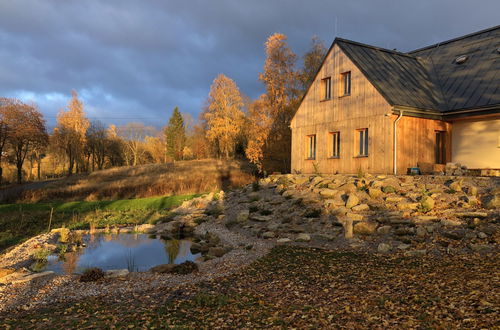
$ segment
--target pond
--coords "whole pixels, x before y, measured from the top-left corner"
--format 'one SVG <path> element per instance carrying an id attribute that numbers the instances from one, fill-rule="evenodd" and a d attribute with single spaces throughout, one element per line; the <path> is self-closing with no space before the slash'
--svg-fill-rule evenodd
<path id="1" fill-rule="evenodd" d="M 200 254 L 192 254 L 190 250 L 191 245 L 191 241 L 187 240 L 165 240 L 158 237 L 145 234 L 101 234 L 84 235 L 83 240 L 85 247 L 81 248 L 74 252 L 68 252 L 61 256 L 55 255 L 49 256 L 47 264 L 43 268 L 43 270 L 53 271 L 59 274 L 67 274 L 80 273 L 87 268 L 96 267 L 106 270 L 117 269 L 127 269 L 130 271 L 147 271 L 152 267 L 157 265 L 170 263 L 178 264 L 187 261 L 194 261 L 202 255 Z"/>

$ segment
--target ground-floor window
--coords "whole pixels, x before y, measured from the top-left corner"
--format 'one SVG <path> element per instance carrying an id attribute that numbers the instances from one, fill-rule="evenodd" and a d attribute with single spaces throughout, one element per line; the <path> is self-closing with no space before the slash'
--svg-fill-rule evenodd
<path id="1" fill-rule="evenodd" d="M 363 128 L 365 129 L 360 129 L 356 130 L 357 140 L 358 157 L 359 156 L 368 156 L 368 128 Z"/>
<path id="2" fill-rule="evenodd" d="M 444 131 L 435 131 L 435 136 L 436 140 L 435 147 L 435 160 L 436 164 L 445 164 L 446 162 L 446 132 Z"/>
<path id="3" fill-rule="evenodd" d="M 315 159 L 316 157 L 316 135 L 308 135 L 307 138 L 307 159 Z"/>
<path id="4" fill-rule="evenodd" d="M 330 146 L 329 151 L 330 149 L 329 156 L 331 158 L 339 158 L 340 156 L 340 132 L 330 132 L 329 135 Z"/>

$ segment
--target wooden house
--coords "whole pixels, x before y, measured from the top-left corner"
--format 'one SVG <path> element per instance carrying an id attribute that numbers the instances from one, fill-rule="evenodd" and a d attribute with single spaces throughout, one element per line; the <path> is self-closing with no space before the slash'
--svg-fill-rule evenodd
<path id="1" fill-rule="evenodd" d="M 335 39 L 290 124 L 292 132 L 292 147 L 291 164 L 292 172 L 311 173 L 356 173 L 360 171 L 372 173 L 406 173 L 408 168 L 418 167 L 427 172 L 442 170 L 447 162 L 455 162 L 477 169 L 500 169 L 500 26 L 488 29 L 406 53 L 381 48 L 339 38 Z"/>

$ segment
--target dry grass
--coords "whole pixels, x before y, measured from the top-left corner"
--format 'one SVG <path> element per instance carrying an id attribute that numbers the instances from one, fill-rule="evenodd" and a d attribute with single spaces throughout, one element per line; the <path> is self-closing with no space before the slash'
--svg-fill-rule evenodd
<path id="1" fill-rule="evenodd" d="M 165 164 L 152 164 L 133 167 L 120 167 L 94 172 L 87 176 L 77 176 L 52 182 L 43 188 L 24 192 L 16 202 L 23 202 L 34 203 L 44 201 L 66 201 L 83 200 L 87 201 L 110 200 L 184 194 L 202 193 L 241 186 L 254 181 L 253 168 L 246 162 L 233 160 L 227 161 L 211 159 L 207 160 L 183 161 Z"/>

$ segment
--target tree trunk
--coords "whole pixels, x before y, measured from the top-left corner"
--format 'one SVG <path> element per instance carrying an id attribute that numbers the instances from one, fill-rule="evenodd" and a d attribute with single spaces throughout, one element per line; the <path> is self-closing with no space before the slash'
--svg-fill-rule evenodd
<path id="1" fill-rule="evenodd" d="M 22 163 L 19 163 L 18 161 L 17 166 L 17 183 L 20 184 L 22 183 Z"/>
<path id="2" fill-rule="evenodd" d="M 41 181 L 41 159 L 40 155 L 37 159 L 37 177 L 38 181 Z"/>

